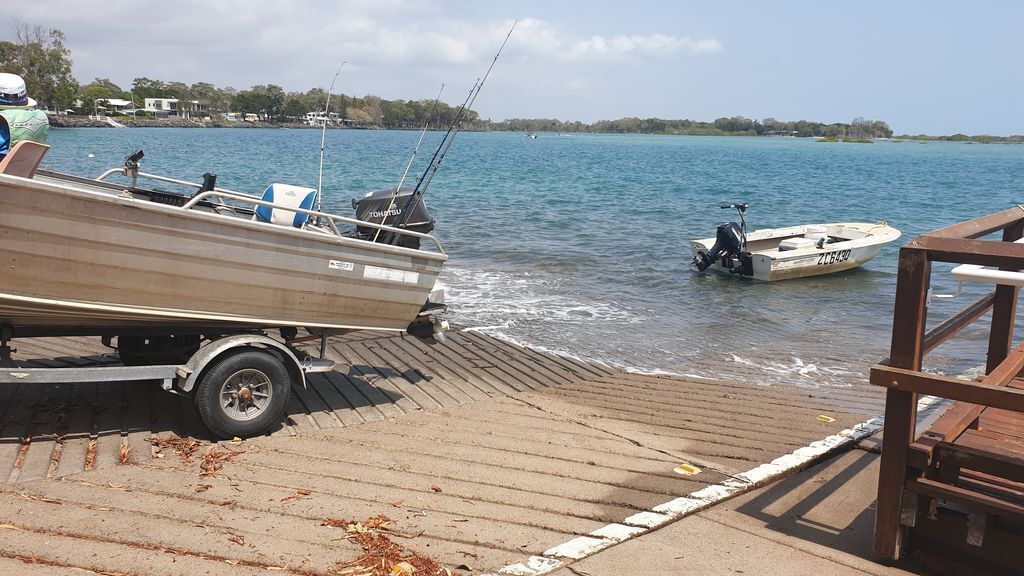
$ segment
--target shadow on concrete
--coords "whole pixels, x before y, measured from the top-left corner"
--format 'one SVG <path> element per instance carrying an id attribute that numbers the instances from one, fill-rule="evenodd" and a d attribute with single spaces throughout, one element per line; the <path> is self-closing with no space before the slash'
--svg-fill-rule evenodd
<path id="1" fill-rule="evenodd" d="M 199 416 L 193 399 L 164 391 L 154 382 L 105 383 L 81 383 L 55 385 L 28 383 L 0 386 L 0 483 L 46 477 L 81 471 L 92 465 L 93 457 L 85 455 L 96 446 L 134 445 L 136 457 L 146 448 L 140 439 L 154 435 L 165 437 L 172 434 L 209 441 L 214 440 Z M 374 410 L 397 403 L 403 396 L 372 383 L 365 375 L 376 375 L 381 378 L 402 378 L 414 383 L 425 379 L 417 373 L 407 374 L 388 368 L 357 366 L 322 374 L 311 374 L 307 379 L 307 387 L 293 386 L 292 397 L 283 420 L 266 433 L 273 434 L 300 419 L 308 426 L 315 426 L 316 418 L 305 417 L 314 412 L 321 415 L 345 411 Z M 82 358 L 20 360 L 19 365 L 27 367 L 64 367 L 117 364 L 110 357 L 96 356 L 91 363 Z M 328 416 L 338 425 L 355 420 Z M 69 463 L 71 453 L 79 462 Z"/>
<path id="2" fill-rule="evenodd" d="M 856 449 L 842 454 L 757 492 L 735 508 L 736 512 L 763 523 L 766 529 L 876 563 L 916 573 L 926 574 L 919 565 L 909 560 L 892 563 L 883 561 L 872 552 L 879 455 L 868 451 Z"/>

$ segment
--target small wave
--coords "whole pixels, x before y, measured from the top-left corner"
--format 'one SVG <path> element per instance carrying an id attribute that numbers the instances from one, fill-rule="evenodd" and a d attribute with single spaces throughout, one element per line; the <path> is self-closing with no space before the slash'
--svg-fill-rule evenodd
<path id="1" fill-rule="evenodd" d="M 706 380 L 714 380 L 715 378 L 700 374 L 683 372 L 660 369 L 647 369 L 643 368 L 627 367 L 624 371 L 634 374 L 654 376 L 673 376 L 697 379 Z"/>
<path id="2" fill-rule="evenodd" d="M 612 368 L 626 369 L 625 367 L 594 358 L 590 358 L 566 351 L 551 348 L 541 345 L 524 341 L 498 330 L 493 327 L 470 327 L 461 329 L 466 332 L 478 332 L 510 343 L 514 345 L 571 359 L 588 364 L 597 364 Z"/>
<path id="3" fill-rule="evenodd" d="M 797 378 L 783 378 L 782 381 L 804 385 L 836 387 L 850 387 L 852 380 L 864 380 L 863 374 L 839 367 L 828 367 L 820 366 L 815 363 L 806 363 L 798 357 L 791 357 L 791 363 L 787 364 L 777 361 L 765 359 L 755 361 L 731 353 L 731 360 L 735 363 L 756 368 L 766 372 L 786 377 L 792 376 Z"/>
<path id="4" fill-rule="evenodd" d="M 537 323 L 572 324 L 599 322 L 610 322 L 618 324 L 632 324 L 642 320 L 640 314 L 619 303 L 589 296 L 579 291 L 568 291 L 562 278 L 527 272 L 484 271 L 448 266 L 444 273 L 445 298 L 463 324 L 477 326 L 498 326 L 506 328 Z"/>

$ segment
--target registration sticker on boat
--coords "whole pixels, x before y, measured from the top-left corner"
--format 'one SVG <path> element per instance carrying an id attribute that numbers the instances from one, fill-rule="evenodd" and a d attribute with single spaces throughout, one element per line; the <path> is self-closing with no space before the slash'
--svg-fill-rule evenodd
<path id="1" fill-rule="evenodd" d="M 329 260 L 329 268 L 334 270 L 349 271 L 354 270 L 354 263 L 350 262 L 334 260 Z"/>
<path id="2" fill-rule="evenodd" d="M 411 271 L 407 271 L 366 265 L 363 274 L 364 278 L 381 280 L 411 284 L 417 284 L 419 279 L 419 273 Z"/>

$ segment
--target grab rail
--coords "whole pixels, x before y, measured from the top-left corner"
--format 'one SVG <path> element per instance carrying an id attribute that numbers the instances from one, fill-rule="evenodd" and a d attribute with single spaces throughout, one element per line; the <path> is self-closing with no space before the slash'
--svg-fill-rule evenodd
<path id="1" fill-rule="evenodd" d="M 952 269 L 951 273 L 952 277 L 961 283 L 965 281 L 972 281 L 1024 287 L 1024 272 L 1016 271 L 995 269 L 981 265 L 975 264 L 962 264 Z M 1024 244 L 1024 239 L 1020 239 L 1013 242 L 1017 244 Z"/>
<path id="2" fill-rule="evenodd" d="M 315 217 L 321 221 L 326 220 L 329 225 L 332 234 L 341 238 L 347 238 L 338 230 L 337 222 L 363 227 L 367 227 L 393 233 L 402 236 L 408 236 L 430 241 L 441 255 L 447 255 L 440 243 L 434 236 L 414 231 L 323 212 L 288 206 L 263 200 L 255 195 L 215 187 L 211 190 L 203 191 L 191 197 L 181 208 L 187 211 L 206 198 L 215 197 L 219 199 L 230 199 L 245 203 L 279 209 Z M 199 188 L 200 184 L 153 174 L 138 172 L 138 176 L 153 180 Z M 106 171 L 95 179 L 101 181 L 114 174 L 125 174 L 125 168 L 115 168 Z"/>

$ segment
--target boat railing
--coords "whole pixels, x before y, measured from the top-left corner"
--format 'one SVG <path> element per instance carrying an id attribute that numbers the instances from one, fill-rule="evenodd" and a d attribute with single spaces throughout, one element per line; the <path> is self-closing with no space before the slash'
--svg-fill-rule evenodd
<path id="1" fill-rule="evenodd" d="M 192 196 L 180 209 L 187 210 L 191 209 L 201 202 L 213 198 L 222 200 L 228 199 L 255 206 L 263 206 L 307 215 L 328 226 L 331 234 L 340 238 L 347 237 L 337 228 L 340 224 L 371 228 L 401 236 L 415 237 L 430 242 L 440 254 L 446 255 L 439 241 L 432 235 L 329 213 L 289 206 L 264 200 L 254 195 L 222 188 L 215 187 L 211 190 L 204 190 Z M 138 177 L 189 187 L 200 188 L 201 184 L 149 173 L 137 172 Z M 125 168 L 113 168 L 100 175 L 97 180 L 102 181 L 114 174 L 125 174 Z"/>

